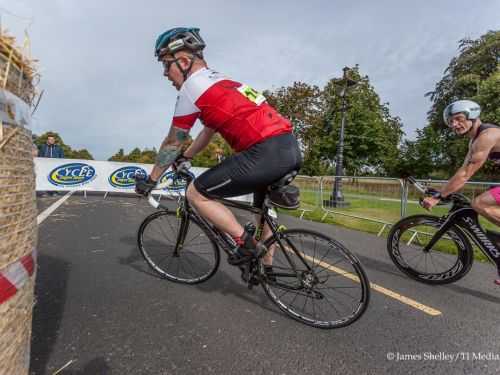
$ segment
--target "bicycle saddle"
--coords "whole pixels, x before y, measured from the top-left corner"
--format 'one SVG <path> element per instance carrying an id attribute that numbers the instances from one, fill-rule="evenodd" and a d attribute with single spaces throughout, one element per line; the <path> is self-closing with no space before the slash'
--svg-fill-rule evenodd
<path id="1" fill-rule="evenodd" d="M 269 190 L 275 190 L 287 185 L 291 183 L 298 173 L 298 172 L 299 171 L 295 170 L 287 174 L 269 186 Z"/>

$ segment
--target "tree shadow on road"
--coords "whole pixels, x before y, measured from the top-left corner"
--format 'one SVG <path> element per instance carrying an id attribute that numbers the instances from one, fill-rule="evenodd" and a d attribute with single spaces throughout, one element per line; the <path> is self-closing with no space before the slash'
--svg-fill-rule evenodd
<path id="1" fill-rule="evenodd" d="M 214 276 L 204 282 L 192 286 L 206 293 L 220 293 L 224 295 L 232 295 L 247 302 L 261 306 L 270 311 L 276 312 L 277 310 L 269 299 L 262 291 L 260 287 L 254 287 L 254 290 L 249 290 L 246 285 L 239 277 L 236 279 L 220 268 L 219 268 Z M 160 275 L 150 270 L 146 264 L 144 259 L 137 248 L 137 241 L 135 237 L 129 236 L 120 238 L 120 242 L 127 245 L 131 245 L 130 253 L 128 256 L 119 258 L 120 264 L 129 266 L 136 271 L 150 275 L 159 279 L 164 280 Z M 221 252 L 221 263 L 225 261 L 225 255 Z M 196 259 L 200 264 L 204 262 L 203 258 Z"/>
<path id="2" fill-rule="evenodd" d="M 498 304 L 500 304 L 500 297 L 485 293 L 480 291 L 455 284 L 451 285 L 446 285 L 445 287 L 458 293 L 463 294 L 469 295 L 486 301 Z"/>
<path id="3" fill-rule="evenodd" d="M 35 296 L 36 302 L 33 313 L 30 373 L 39 374 L 44 374 L 50 357 L 57 339 L 57 334 L 60 327 L 66 300 L 66 288 L 70 267 L 69 263 L 57 258 L 41 254 L 38 254 L 38 267 L 35 288 Z"/>
<path id="4" fill-rule="evenodd" d="M 357 256 L 360 260 L 363 266 L 368 270 L 373 269 L 377 271 L 392 275 L 393 276 L 411 281 L 414 281 L 396 269 L 396 266 L 380 261 L 357 254 Z M 500 304 L 500 297 L 493 295 L 477 290 L 469 288 L 455 284 L 449 284 L 447 285 L 442 285 L 440 286 L 454 291 L 458 293 L 472 296 L 493 303 Z M 433 286 L 420 283 L 423 287 L 432 288 L 441 287 L 438 285 Z M 418 283 L 417 281 L 414 282 Z"/>

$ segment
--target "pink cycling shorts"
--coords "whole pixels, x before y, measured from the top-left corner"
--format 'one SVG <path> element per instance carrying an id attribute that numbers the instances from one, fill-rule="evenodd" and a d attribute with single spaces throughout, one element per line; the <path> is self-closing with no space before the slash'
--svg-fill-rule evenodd
<path id="1" fill-rule="evenodd" d="M 495 200 L 498 205 L 500 205 L 500 185 L 489 190 L 490 193 Z"/>

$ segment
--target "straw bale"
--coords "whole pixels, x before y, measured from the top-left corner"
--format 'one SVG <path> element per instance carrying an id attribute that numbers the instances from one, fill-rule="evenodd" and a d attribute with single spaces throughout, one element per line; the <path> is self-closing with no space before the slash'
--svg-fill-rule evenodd
<path id="1" fill-rule="evenodd" d="M 4 31 L 0 30 L 0 84 L 3 85 L 7 73 L 7 78 L 5 82 L 5 88 L 29 104 L 32 104 L 37 93 L 35 85 L 39 76 L 35 68 L 36 60 L 29 59 L 22 50 L 17 47 L 15 38 L 9 35 Z"/>
<path id="2" fill-rule="evenodd" d="M 29 371 L 31 330 L 32 313 L 34 296 L 33 295 L 35 279 L 34 274 L 13 297 L 0 305 L 0 331 L 1 335 L 0 344 L 0 375 L 27 375 Z"/>
<path id="3" fill-rule="evenodd" d="M 0 269 L 30 252 L 35 245 L 36 221 L 37 212 L 36 207 L 34 165 L 31 153 L 31 132 L 24 128 L 18 128 L 16 135 L 0 151 L 0 249 L 8 250 L 0 252 Z M 3 130 L 5 136 L 14 131 L 15 127 L 4 125 Z"/>
<path id="4" fill-rule="evenodd" d="M 0 272 L 4 269 L 24 256 L 30 254 L 36 246 L 37 238 L 37 217 L 34 166 L 32 154 L 32 142 L 31 133 L 28 129 L 12 125 L 3 125 L 4 140 L 13 135 L 0 151 Z M 35 274 L 28 278 L 17 293 L 0 305 L 0 375 L 6 374 L 29 375 L 31 326 L 34 295 Z"/>

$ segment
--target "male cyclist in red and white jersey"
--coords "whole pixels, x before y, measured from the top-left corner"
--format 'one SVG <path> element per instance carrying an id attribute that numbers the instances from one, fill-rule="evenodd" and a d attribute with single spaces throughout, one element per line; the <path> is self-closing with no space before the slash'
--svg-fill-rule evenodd
<path id="1" fill-rule="evenodd" d="M 197 28 L 175 28 L 162 33 L 156 41 L 155 55 L 164 65 L 164 74 L 179 92 L 170 131 L 160 147 L 153 170 L 146 180 L 136 182 L 136 192 L 146 195 L 154 188 L 158 180 L 167 168 L 191 159 L 208 145 L 213 135 L 218 131 L 236 152 L 216 166 L 204 172 L 188 186 L 187 195 L 189 201 L 199 213 L 221 230 L 232 236 L 238 245 L 237 253 L 229 259 L 231 264 L 241 264 L 251 258 L 255 250 L 255 241 L 245 231 L 228 208 L 213 199 L 217 197 L 232 197 L 254 192 L 254 206 L 261 207 L 268 186 L 292 171 L 299 169 L 302 161 L 298 144 L 292 133 L 291 123 L 270 106 L 263 95 L 247 85 L 235 81 L 209 68 L 202 54 L 205 44 Z M 181 149 L 188 138 L 188 133 L 198 118 L 205 126 L 190 146 L 181 154 Z M 271 234 L 266 224 L 263 235 L 264 239 Z M 272 260 L 271 255 L 263 261 L 270 267 Z"/>
<path id="2" fill-rule="evenodd" d="M 445 197 L 452 193 L 459 191 L 465 184 L 483 165 L 488 159 L 493 161 L 500 168 L 500 128 L 498 125 L 482 123 L 479 117 L 481 110 L 479 104 L 469 100 L 458 100 L 448 105 L 443 112 L 444 121 L 457 135 L 470 137 L 469 150 L 463 165 L 447 183 L 436 196 L 424 198 L 423 204 L 425 208 L 430 209 L 438 203 L 441 197 Z M 496 225 L 500 227 L 500 185 L 478 196 L 472 201 L 472 207 L 480 214 Z"/>

